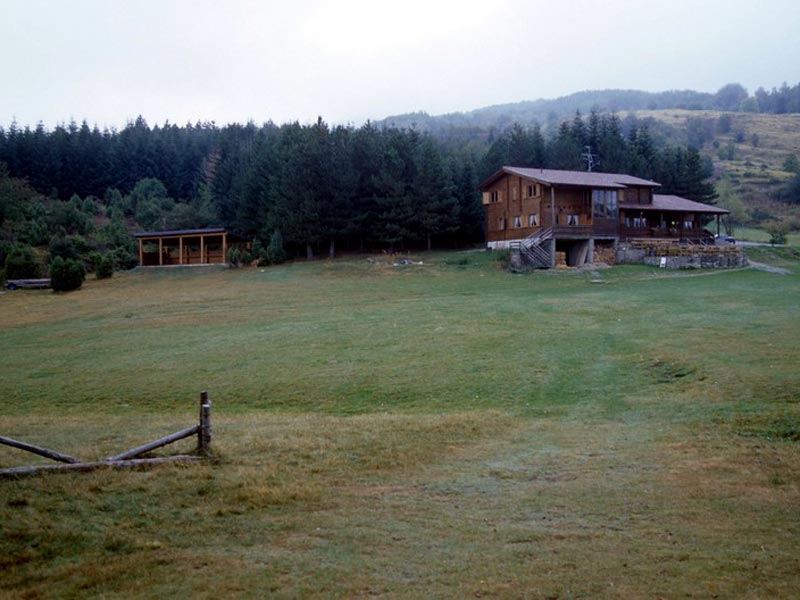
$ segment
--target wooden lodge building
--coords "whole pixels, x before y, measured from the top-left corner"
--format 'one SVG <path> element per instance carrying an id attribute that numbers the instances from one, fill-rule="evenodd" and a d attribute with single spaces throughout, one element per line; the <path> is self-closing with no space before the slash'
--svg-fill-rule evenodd
<path id="1" fill-rule="evenodd" d="M 251 242 L 243 237 L 227 231 L 223 228 L 206 228 L 204 229 L 178 230 L 133 233 L 138 242 L 139 266 L 201 265 L 216 264 L 227 264 L 228 249 L 233 246 L 251 251 Z"/>
<path id="2" fill-rule="evenodd" d="M 654 194 L 660 183 L 622 174 L 511 167 L 503 167 L 480 185 L 486 212 L 486 229 L 487 247 L 518 249 L 529 265 L 548 268 L 556 265 L 556 252 L 565 252 L 567 266 L 577 266 L 592 262 L 596 247 L 615 248 L 619 241 L 634 240 L 670 241 L 686 243 L 714 244 L 714 236 L 703 229 L 704 225 L 715 216 L 719 234 L 719 217 L 730 211 L 671 195 Z"/>

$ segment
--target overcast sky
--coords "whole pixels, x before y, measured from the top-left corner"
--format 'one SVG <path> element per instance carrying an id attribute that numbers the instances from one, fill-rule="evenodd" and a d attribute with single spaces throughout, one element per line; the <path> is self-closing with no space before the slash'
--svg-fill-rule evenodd
<path id="1" fill-rule="evenodd" d="M 15 117 L 20 125 L 87 119 L 91 125 L 120 127 L 141 113 L 151 125 L 213 119 L 219 125 L 235 121 L 313 121 L 320 114 L 327 122 L 361 124 L 364 120 L 420 110 L 433 114 L 468 110 L 492 104 L 556 97 L 585 89 L 626 88 L 650 90 L 688 89 L 713 92 L 728 82 L 739 82 L 749 89 L 800 83 L 800 0 L 673 0 L 666 2 L 642 0 L 482 0 L 325 1 L 311 0 L 0 0 L 0 125 L 7 127 Z"/>

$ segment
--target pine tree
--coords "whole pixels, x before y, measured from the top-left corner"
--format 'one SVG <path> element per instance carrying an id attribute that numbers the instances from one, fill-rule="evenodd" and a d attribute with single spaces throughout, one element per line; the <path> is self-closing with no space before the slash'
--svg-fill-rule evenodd
<path id="1" fill-rule="evenodd" d="M 443 166 L 439 153 L 431 139 L 426 137 L 421 140 L 416 150 L 416 175 L 413 187 L 413 191 L 417 207 L 417 216 L 420 232 L 424 238 L 428 252 L 432 249 L 432 239 L 434 235 L 446 235 L 454 232 L 458 229 L 459 207 L 450 178 L 450 174 Z"/>
<path id="2" fill-rule="evenodd" d="M 689 148 L 686 154 L 685 165 L 684 188 L 684 196 L 689 199 L 708 204 L 714 204 L 718 196 L 713 184 L 708 181 L 710 175 L 704 166 L 698 150 L 694 148 Z"/>
<path id="3" fill-rule="evenodd" d="M 549 145 L 547 149 L 548 162 L 548 166 L 555 169 L 578 170 L 582 170 L 582 163 L 581 156 L 582 150 L 581 146 L 572 134 L 569 124 L 563 121 L 556 137 Z"/>

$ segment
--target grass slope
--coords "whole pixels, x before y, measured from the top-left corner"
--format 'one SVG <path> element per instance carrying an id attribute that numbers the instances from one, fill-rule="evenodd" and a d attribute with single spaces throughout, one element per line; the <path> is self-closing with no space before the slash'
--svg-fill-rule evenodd
<path id="1" fill-rule="evenodd" d="M 797 210 L 791 206 L 771 199 L 771 195 L 786 184 L 794 174 L 783 170 L 784 161 L 791 153 L 800 158 L 800 114 L 777 114 L 725 113 L 718 111 L 695 111 L 672 109 L 668 110 L 636 111 L 636 115 L 641 118 L 650 117 L 674 127 L 682 135 L 677 141 L 682 144 L 686 143 L 687 120 L 692 119 L 705 120 L 712 124 L 711 131 L 721 115 L 728 114 L 731 119 L 730 131 L 726 133 L 714 133 L 714 140 L 720 148 L 725 148 L 731 143 L 735 150 L 733 160 L 719 158 L 718 151 L 710 141 L 702 149 L 713 158 L 717 177 L 727 175 L 748 208 L 759 207 L 777 217 L 792 215 L 798 216 Z M 753 136 L 757 137 L 757 144 L 753 144 Z"/>
<path id="2" fill-rule="evenodd" d="M 70 474 L 0 482 L 0 596 L 18 598 L 196 595 L 200 597 L 677 597 L 682 595 L 792 598 L 800 585 L 800 481 L 798 379 L 798 260 L 792 252 L 769 249 L 758 256 L 795 271 L 784 276 L 758 271 L 667 273 L 634 266 L 593 274 L 552 272 L 516 277 L 500 271 L 489 254 L 426 254 L 423 266 L 396 268 L 383 259 L 355 259 L 257 270 L 173 269 L 122 274 L 67 295 L 22 291 L 0 296 L 0 371 L 4 400 L 0 432 L 87 458 L 101 457 L 192 423 L 198 390 L 208 388 L 215 403 L 215 443 L 221 459 L 214 465 L 158 468 L 147 472 Z M 0 467 L 29 463 L 30 456 L 0 446 Z"/>

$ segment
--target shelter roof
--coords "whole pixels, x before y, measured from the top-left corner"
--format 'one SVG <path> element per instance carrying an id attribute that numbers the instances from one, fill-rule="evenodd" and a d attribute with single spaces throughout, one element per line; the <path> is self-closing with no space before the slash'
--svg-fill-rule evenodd
<path id="1" fill-rule="evenodd" d="M 718 207 L 693 201 L 688 199 L 673 195 L 664 195 L 654 194 L 652 204 L 627 203 L 623 202 L 619 204 L 619 208 L 624 209 L 646 211 L 652 211 L 654 210 L 714 214 L 729 214 L 728 210 Z"/>
<path id="2" fill-rule="evenodd" d="M 189 236 L 194 236 L 226 233 L 226 229 L 222 227 L 216 227 L 212 228 L 187 229 L 179 230 L 172 230 L 141 232 L 136 232 L 132 235 L 136 238 L 157 238 Z M 232 242 L 238 240 L 244 241 L 248 240 L 244 236 L 228 231 L 228 235 Z"/>

